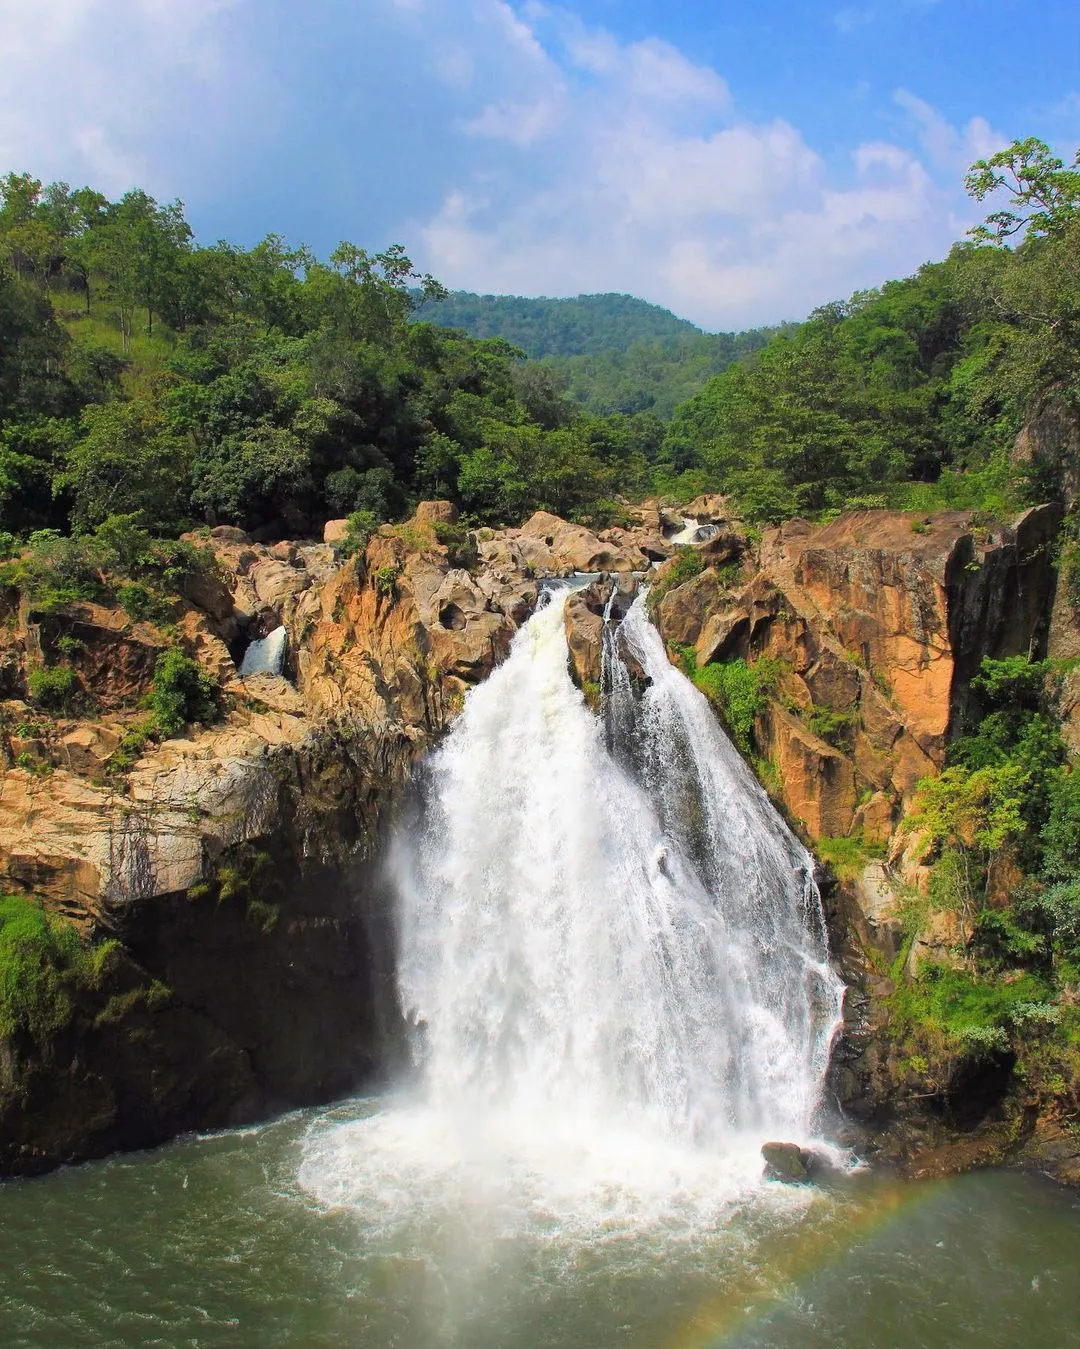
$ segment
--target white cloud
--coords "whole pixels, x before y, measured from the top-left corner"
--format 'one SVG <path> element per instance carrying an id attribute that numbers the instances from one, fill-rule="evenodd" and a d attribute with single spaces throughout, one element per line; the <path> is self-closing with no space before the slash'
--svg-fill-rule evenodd
<path id="1" fill-rule="evenodd" d="M 611 289 L 641 294 L 709 327 L 730 327 L 800 316 L 818 303 L 908 272 L 932 255 L 940 256 L 969 223 L 960 184 L 963 167 L 1002 142 L 981 117 L 955 129 L 928 104 L 903 90 L 894 97 L 905 123 L 893 139 L 867 138 L 841 164 L 829 164 L 790 122 L 740 119 L 722 76 L 661 42 L 622 43 L 608 31 L 590 30 L 562 12 L 535 4 L 517 15 L 514 44 L 526 54 L 518 65 L 508 43 L 499 62 L 504 79 L 526 91 L 523 97 L 487 102 L 460 129 L 477 144 L 470 171 L 456 175 L 437 211 L 412 223 L 406 236 L 422 240 L 423 263 L 451 286 L 484 291 L 562 294 Z M 472 19 L 488 40 L 505 5 L 474 0 Z"/>
<path id="2" fill-rule="evenodd" d="M 200 121 L 192 116 L 199 102 L 223 83 L 224 69 L 216 36 L 218 22 L 235 0 L 34 0 L 0 0 L 0 164 L 51 176 L 84 177 L 109 192 L 121 192 L 138 180 L 169 177 L 147 159 L 148 132 L 187 118 L 187 132 L 197 140 Z"/>
<path id="3" fill-rule="evenodd" d="M 974 117 L 962 128 L 953 127 L 933 106 L 901 87 L 894 95 L 894 102 L 908 113 L 917 126 L 922 149 L 932 164 L 940 169 L 963 173 L 976 159 L 988 157 L 1007 143 L 1008 138 L 994 131 L 984 117 Z"/>
<path id="4" fill-rule="evenodd" d="M 883 111 L 867 85 L 857 88 L 858 118 L 868 129 L 845 156 L 779 116 L 742 114 L 721 71 L 655 37 L 626 42 L 542 0 L 311 0 L 304 9 L 280 0 L 0 0 L 0 166 L 93 184 L 114 195 L 137 183 L 161 198 L 179 194 L 201 203 L 192 217 L 200 233 L 277 230 L 325 248 L 344 235 L 375 246 L 400 237 L 420 264 L 454 287 L 536 294 L 626 290 L 664 303 L 709 327 L 730 327 L 801 315 L 818 303 L 910 270 L 963 234 L 973 212 L 959 188 L 965 166 L 1003 141 L 978 117 L 956 128 L 916 94 L 901 90 Z"/>

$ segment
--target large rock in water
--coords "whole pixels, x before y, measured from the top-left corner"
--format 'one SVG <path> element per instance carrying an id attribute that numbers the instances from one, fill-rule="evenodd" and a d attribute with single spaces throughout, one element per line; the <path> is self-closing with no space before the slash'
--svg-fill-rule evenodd
<path id="1" fill-rule="evenodd" d="M 610 600 L 612 607 L 612 616 L 615 622 L 625 616 L 637 593 L 637 582 L 633 576 L 624 573 L 613 576 L 603 576 L 596 582 L 574 593 L 568 598 L 564 611 L 564 623 L 567 639 L 571 673 L 575 682 L 589 694 L 599 690 L 602 674 L 604 615 Z"/>
<path id="2" fill-rule="evenodd" d="M 775 1141 L 770 1141 L 763 1144 L 760 1150 L 765 1164 L 765 1174 L 767 1178 L 792 1183 L 805 1183 L 811 1179 L 811 1156 L 794 1143 Z"/>

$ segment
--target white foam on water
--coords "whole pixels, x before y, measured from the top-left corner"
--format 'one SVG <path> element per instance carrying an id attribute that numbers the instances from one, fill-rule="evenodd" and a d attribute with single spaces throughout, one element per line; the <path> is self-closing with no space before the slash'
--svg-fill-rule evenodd
<path id="1" fill-rule="evenodd" d="M 508 1231 L 557 1232 L 562 1239 L 657 1229 L 679 1234 L 716 1226 L 744 1197 L 761 1192 L 760 1144 L 767 1136 L 806 1140 L 839 1013 L 841 986 L 827 964 L 824 926 L 809 857 L 780 820 L 697 690 L 671 665 L 639 599 L 620 628 L 620 645 L 652 681 L 637 699 L 627 664 L 611 642 L 605 656 L 605 718 L 594 717 L 569 677 L 563 615 L 567 592 L 557 590 L 515 638 L 509 659 L 468 696 L 462 715 L 426 768 L 422 827 L 399 834 L 391 861 L 400 901 L 398 980 L 402 1008 L 415 1033 L 417 1079 L 412 1095 L 345 1121 L 335 1111 L 314 1121 L 305 1140 L 299 1183 L 321 1204 L 356 1208 L 370 1231 L 484 1209 Z M 806 1202 L 787 1193 L 770 1201 L 783 1206 Z"/>

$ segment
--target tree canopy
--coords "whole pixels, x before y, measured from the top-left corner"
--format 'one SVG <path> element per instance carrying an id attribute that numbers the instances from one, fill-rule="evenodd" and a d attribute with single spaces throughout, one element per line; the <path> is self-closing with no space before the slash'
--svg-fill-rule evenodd
<path id="1" fill-rule="evenodd" d="M 1027 139 L 972 167 L 967 188 L 994 208 L 976 235 L 912 276 L 819 308 L 806 322 L 771 331 L 708 335 L 659 308 L 621 295 L 538 301 L 447 294 L 434 278 L 419 274 L 399 243 L 374 253 L 345 241 L 325 260 L 271 233 L 253 248 L 197 243 L 180 202 L 162 204 L 136 188 L 115 202 L 96 190 L 10 173 L 0 179 L 0 522 L 7 532 L 93 530 L 116 514 L 166 536 L 197 523 L 229 522 L 273 533 L 315 532 L 326 517 L 362 510 L 381 520 L 399 516 L 422 496 L 449 495 L 476 521 L 514 521 L 538 507 L 600 522 L 617 514 L 616 494 L 730 492 L 751 521 L 870 505 L 1012 507 L 1028 495 L 1059 491 L 1066 465 L 1035 461 L 1022 470 L 1010 463 L 1009 450 L 1022 421 L 1048 402 L 1076 413 L 1080 396 L 1080 167 L 1067 167 L 1039 142 Z"/>

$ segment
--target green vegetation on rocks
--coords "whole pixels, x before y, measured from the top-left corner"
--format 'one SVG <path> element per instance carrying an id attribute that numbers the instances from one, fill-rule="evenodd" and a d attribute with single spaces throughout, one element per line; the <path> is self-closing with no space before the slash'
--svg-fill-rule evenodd
<path id="1" fill-rule="evenodd" d="M 757 715 L 764 709 L 782 673 L 782 663 L 770 658 L 762 658 L 750 665 L 743 657 L 725 662 L 711 662 L 701 667 L 697 665 L 693 648 L 679 648 L 678 655 L 684 671 L 718 710 L 733 741 L 743 754 L 749 756 L 754 748 L 754 726 Z"/>
<path id="2" fill-rule="evenodd" d="M 975 699 L 964 732 L 950 744 L 944 772 L 919 784 L 918 809 L 905 824 L 934 850 L 928 892 L 909 901 L 908 925 L 913 937 L 924 931 L 936 911 L 955 914 L 963 941 L 954 954 L 958 968 L 925 960 L 910 978 L 897 971 L 897 991 L 891 1003 L 892 1033 L 932 1070 L 936 1055 L 1011 1052 L 1030 1090 L 1055 1098 L 1066 1115 L 1080 1116 L 1080 776 L 1067 758 L 1055 709 L 1058 671 L 1051 663 L 1018 658 L 985 661 L 970 687 Z"/>
<path id="3" fill-rule="evenodd" d="M 198 663 L 177 648 L 171 648 L 158 657 L 147 701 L 157 734 L 163 738 L 173 735 L 187 724 L 214 721 L 218 714 L 215 699 L 217 683 Z"/>
<path id="4" fill-rule="evenodd" d="M 91 947 L 69 921 L 48 914 L 40 904 L 27 897 L 0 895 L 0 1036 L 7 1037 L 23 1032 L 42 1045 L 72 1018 L 79 993 L 97 988 L 105 960 L 115 943 L 107 942 Z"/>
<path id="5" fill-rule="evenodd" d="M 670 560 L 666 563 L 661 577 L 650 588 L 647 599 L 647 606 L 650 613 L 654 613 L 666 594 L 689 581 L 705 570 L 706 562 L 700 552 L 691 547 L 683 547 L 678 549 Z"/>

